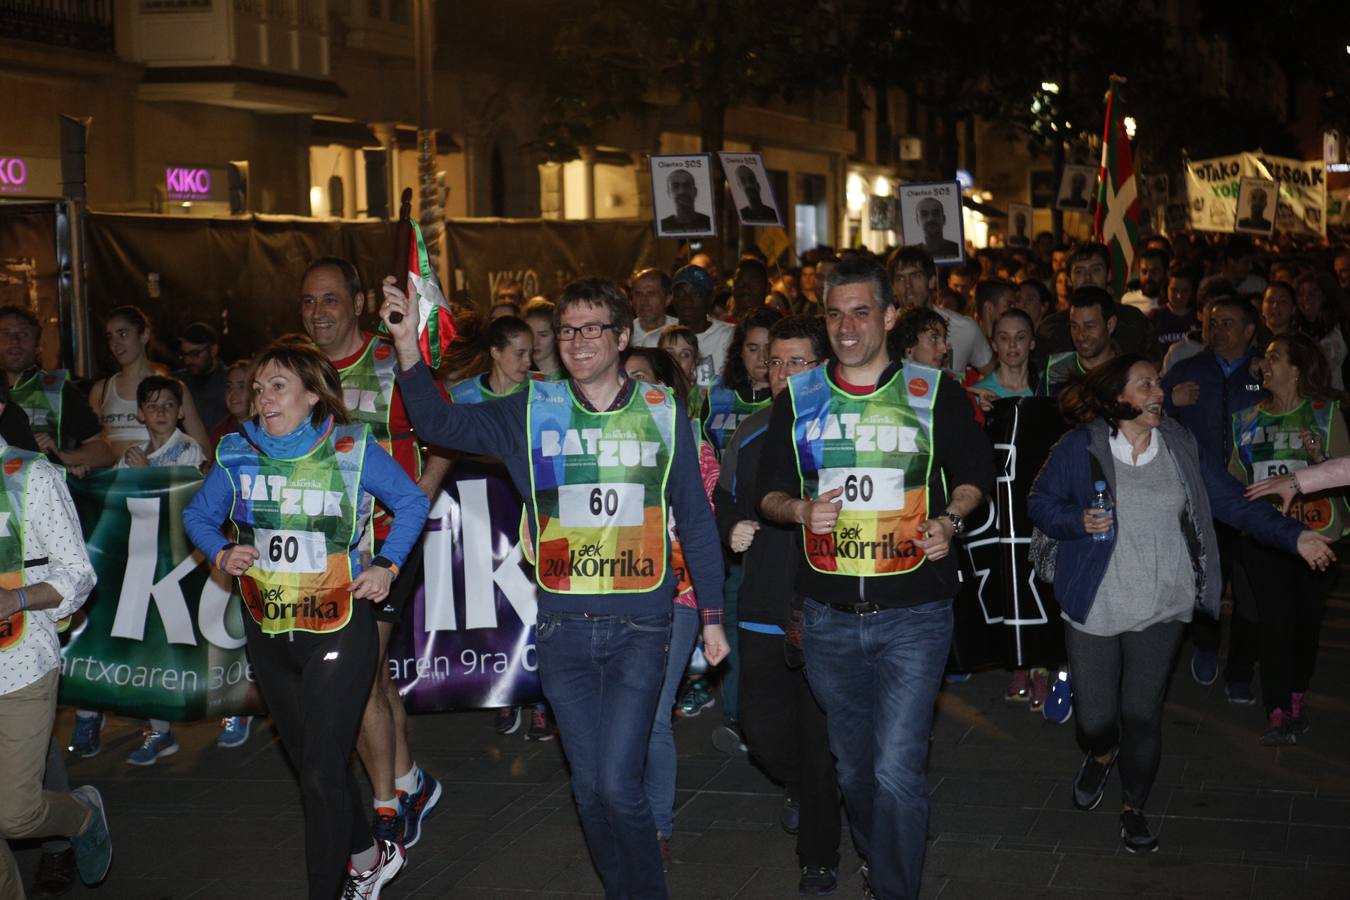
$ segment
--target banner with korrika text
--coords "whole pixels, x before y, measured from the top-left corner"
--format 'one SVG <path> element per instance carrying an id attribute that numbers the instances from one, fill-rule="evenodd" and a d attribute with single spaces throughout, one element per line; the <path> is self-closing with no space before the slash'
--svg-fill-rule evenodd
<path id="1" fill-rule="evenodd" d="M 183 530 L 182 513 L 203 479 L 191 468 L 120 469 L 69 481 L 99 583 L 64 637 L 61 700 L 67 704 L 135 716 L 187 721 L 260 711 L 244 643 L 243 609 L 237 586 L 206 564 Z M 425 538 L 425 577 L 415 590 L 390 650 L 390 667 L 410 710 L 431 711 L 511 705 L 540 699 L 533 644 L 535 601 L 533 581 L 521 566 L 518 531 L 522 505 L 503 467 L 469 462 L 458 467 L 434 505 Z"/>

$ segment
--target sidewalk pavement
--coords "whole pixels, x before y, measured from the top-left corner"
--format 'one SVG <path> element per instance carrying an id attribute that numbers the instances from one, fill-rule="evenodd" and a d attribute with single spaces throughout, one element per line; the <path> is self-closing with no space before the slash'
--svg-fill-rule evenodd
<path id="1" fill-rule="evenodd" d="M 1056 897 L 1347 898 L 1350 890 L 1350 590 L 1332 596 L 1310 703 L 1311 730 L 1295 748 L 1260 748 L 1261 710 L 1227 704 L 1221 679 L 1209 688 L 1196 685 L 1189 672 L 1190 644 L 1184 645 L 1168 697 L 1161 771 L 1148 812 L 1162 847 L 1142 859 L 1123 852 L 1117 836 L 1116 776 L 1101 807 L 1091 814 L 1073 810 L 1068 787 L 1080 760 L 1071 722 L 1060 727 L 1002 699 L 1007 675 L 992 671 L 943 690 L 931 755 L 932 818 L 922 897 L 941 900 Z M 284 898 L 305 893 L 299 792 L 269 724 L 262 721 L 244 748 L 218 750 L 214 722 L 178 726 L 179 753 L 143 770 L 123 762 L 139 740 L 139 722 L 113 717 L 105 731 L 105 750 L 93 760 L 70 759 L 71 782 L 98 785 L 108 807 L 116 854 L 109 880 L 94 892 L 77 886 L 71 898 Z M 411 740 L 417 761 L 440 779 L 446 792 L 405 869 L 382 897 L 488 900 L 603 896 L 584 847 L 558 742 L 534 743 L 494 734 L 490 711 L 414 716 Z M 794 841 L 777 826 L 783 794 L 745 760 L 715 751 L 709 738 L 721 715 L 715 707 L 675 726 L 680 759 L 671 895 L 678 900 L 797 897 Z M 845 830 L 839 898 L 861 896 L 856 858 Z M 36 869 L 38 851 L 17 847 L 26 882 Z M 72 724 L 66 710 L 57 732 L 68 738 Z"/>

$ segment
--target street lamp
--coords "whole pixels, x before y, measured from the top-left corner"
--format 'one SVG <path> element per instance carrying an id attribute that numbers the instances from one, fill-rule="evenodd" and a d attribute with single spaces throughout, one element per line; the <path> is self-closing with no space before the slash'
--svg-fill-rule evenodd
<path id="1" fill-rule="evenodd" d="M 1123 124 L 1127 138 L 1130 140 L 1134 140 L 1136 132 L 1137 126 L 1136 120 L 1131 116 L 1126 116 L 1123 120 Z"/>

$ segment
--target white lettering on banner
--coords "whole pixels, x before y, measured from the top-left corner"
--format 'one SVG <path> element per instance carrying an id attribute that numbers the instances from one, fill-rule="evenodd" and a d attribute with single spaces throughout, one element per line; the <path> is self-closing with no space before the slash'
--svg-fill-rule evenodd
<path id="1" fill-rule="evenodd" d="M 545 458 L 561 455 L 566 456 L 596 456 L 598 465 L 629 468 L 640 465 L 644 467 L 656 467 L 660 442 L 641 441 L 634 439 L 601 439 L 602 429 L 596 428 L 582 429 L 568 429 L 564 435 L 555 430 L 545 430 L 541 432 L 541 455 Z"/>
<path id="2" fill-rule="evenodd" d="M 818 493 L 822 494 L 841 487 L 843 491 L 839 496 L 845 510 L 889 512 L 904 510 L 904 471 L 897 468 L 852 467 L 821 469 L 818 474 Z"/>
<path id="3" fill-rule="evenodd" d="M 196 646 L 197 640 L 181 585 L 181 580 L 203 563 L 200 554 L 192 552 L 159 581 L 152 581 L 158 557 L 158 544 L 161 498 L 129 497 L 127 503 L 131 519 L 126 566 L 116 614 L 111 631 L 113 637 L 143 641 L 151 601 L 158 612 L 168 643 Z M 230 636 L 224 624 L 226 603 L 213 596 L 213 582 L 208 579 L 198 604 L 199 627 L 208 641 L 224 649 L 236 649 L 244 645 L 244 639 Z"/>
<path id="4" fill-rule="evenodd" d="M 499 563 L 494 564 L 493 532 L 485 479 L 472 479 L 457 482 L 460 511 L 458 535 L 463 545 L 465 617 L 464 629 L 497 628 L 496 589 L 500 590 L 520 620 L 528 626 L 536 620 L 537 612 L 534 587 L 521 565 L 522 553 L 518 540 L 513 540 L 510 550 Z M 425 628 L 427 632 L 459 629 L 454 606 L 455 591 L 452 550 L 456 535 L 449 529 L 427 532 L 424 538 Z M 432 520 L 452 521 L 447 514 L 451 501 L 447 493 L 441 491 L 429 515 Z"/>
<path id="5" fill-rule="evenodd" d="M 897 452 L 918 453 L 917 439 L 918 429 L 910 426 L 859 424 L 860 414 L 854 413 L 836 414 L 832 413 L 812 421 L 808 428 L 806 436 L 808 440 L 851 440 L 858 452 Z"/>
<path id="6" fill-rule="evenodd" d="M 559 487 L 558 504 L 561 524 L 565 527 L 577 527 L 592 528 L 639 526 L 643 524 L 645 491 L 642 485 L 618 483 L 563 485 Z"/>

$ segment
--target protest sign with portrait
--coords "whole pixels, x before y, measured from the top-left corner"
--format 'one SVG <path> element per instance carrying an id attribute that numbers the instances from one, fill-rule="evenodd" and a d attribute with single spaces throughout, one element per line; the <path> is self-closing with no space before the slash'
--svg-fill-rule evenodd
<path id="1" fill-rule="evenodd" d="M 1093 195 L 1098 172 L 1096 167 L 1090 165 L 1066 164 L 1061 178 L 1055 206 L 1058 210 L 1082 212 L 1086 213 L 1091 212 L 1095 204 Z"/>
<path id="2" fill-rule="evenodd" d="M 904 184 L 898 188 L 901 220 L 904 246 L 922 246 L 939 265 L 963 262 L 965 257 L 960 187 L 957 181 Z"/>
<path id="3" fill-rule="evenodd" d="M 740 222 L 743 226 L 783 226 L 783 221 L 763 161 L 761 154 L 752 152 L 719 152 L 719 156 Z"/>
<path id="4" fill-rule="evenodd" d="M 1235 231 L 1249 235 L 1271 236 L 1275 225 L 1274 206 L 1278 201 L 1278 187 L 1276 181 L 1257 177 L 1242 177 L 1237 197 Z"/>
<path id="5" fill-rule="evenodd" d="M 650 157 L 650 169 L 652 184 L 653 212 L 657 236 L 682 238 L 702 236 L 715 236 L 716 222 L 711 154 L 658 155 Z"/>

